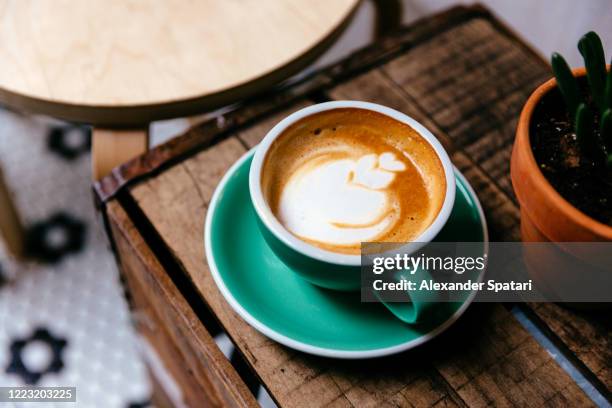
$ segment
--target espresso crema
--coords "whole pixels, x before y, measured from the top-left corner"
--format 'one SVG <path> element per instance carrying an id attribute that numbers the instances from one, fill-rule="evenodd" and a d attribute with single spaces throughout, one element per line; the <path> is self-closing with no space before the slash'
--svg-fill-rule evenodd
<path id="1" fill-rule="evenodd" d="M 354 108 L 341 108 L 314 114 L 291 125 L 275 140 L 267 153 L 262 170 L 262 188 L 264 196 L 272 212 L 286 229 L 301 240 L 330 251 L 348 254 L 360 254 L 360 242 L 407 242 L 415 239 L 434 221 L 445 199 L 446 183 L 443 166 L 433 147 L 409 125 L 377 112 Z"/>

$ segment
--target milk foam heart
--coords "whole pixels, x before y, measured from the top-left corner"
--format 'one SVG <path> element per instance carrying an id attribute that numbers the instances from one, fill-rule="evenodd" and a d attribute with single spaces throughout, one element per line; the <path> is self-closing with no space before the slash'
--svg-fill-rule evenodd
<path id="1" fill-rule="evenodd" d="M 286 185 L 281 196 L 279 206 L 279 220 L 295 235 L 308 239 L 331 244 L 354 245 L 374 239 L 386 230 L 398 216 L 399 206 L 385 189 L 390 185 L 396 176 L 394 172 L 400 172 L 406 169 L 405 165 L 396 159 L 394 153 L 386 152 L 381 155 L 371 154 L 363 156 L 357 160 L 343 159 L 324 161 L 318 165 L 307 164 L 296 170 Z"/>

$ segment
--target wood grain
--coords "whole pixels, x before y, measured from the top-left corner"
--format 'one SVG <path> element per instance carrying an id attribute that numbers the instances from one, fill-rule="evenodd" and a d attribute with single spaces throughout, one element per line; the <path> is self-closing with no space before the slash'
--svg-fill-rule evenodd
<path id="1" fill-rule="evenodd" d="M 132 301 L 141 331 L 157 349 L 166 366 L 181 385 L 185 401 L 189 406 L 246 407 L 254 407 L 258 406 L 254 397 L 219 349 L 210 335 L 174 285 L 140 235 L 121 206 L 116 202 L 109 205 L 108 212 L 116 249 L 121 265 L 122 272 L 129 288 Z"/>
<path id="2" fill-rule="evenodd" d="M 110 174 L 113 169 L 121 164 L 147 152 L 149 144 L 149 133 L 148 127 L 142 129 L 120 130 L 115 130 L 95 128 L 92 131 L 92 177 L 94 181 L 98 180 Z"/>
<path id="3" fill-rule="evenodd" d="M 25 247 L 25 232 L 18 212 L 13 199 L 11 192 L 8 187 L 1 168 L 0 169 L 0 236 L 6 249 L 9 254 L 18 259 L 23 258 Z"/>
<path id="4" fill-rule="evenodd" d="M 572 310 L 553 304 L 542 303 L 530 305 L 534 312 L 559 338 L 576 356 L 601 382 L 603 386 L 601 392 L 609 394 L 612 389 L 612 330 L 608 311 L 592 312 L 583 312 Z"/>
<path id="5" fill-rule="evenodd" d="M 359 0 L 311 0 L 306 8 L 301 0 L 186 1 L 143 1 L 95 0 L 86 2 L 70 0 L 2 0 L 0 7 L 0 100 L 14 107 L 74 120 L 98 124 L 144 123 L 172 115 L 181 116 L 180 110 L 192 110 L 191 105 L 203 106 L 207 101 L 219 105 L 235 100 L 289 76 L 320 53 L 338 33 L 356 6 Z M 147 109 L 130 109 L 139 106 Z"/>

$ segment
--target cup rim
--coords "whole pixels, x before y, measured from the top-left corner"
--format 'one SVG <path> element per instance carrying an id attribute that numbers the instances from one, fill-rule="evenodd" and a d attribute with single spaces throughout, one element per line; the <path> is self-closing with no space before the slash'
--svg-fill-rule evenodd
<path id="1" fill-rule="evenodd" d="M 249 172 L 249 191 L 252 202 L 258 217 L 269 231 L 278 239 L 292 249 L 301 254 L 322 262 L 346 266 L 361 266 L 361 255 L 342 254 L 320 248 L 299 239 L 289 232 L 278 220 L 269 207 L 263 195 L 261 187 L 261 176 L 264 160 L 272 144 L 289 126 L 306 117 L 325 111 L 342 108 L 355 108 L 373 111 L 385 115 L 408 125 L 429 143 L 436 153 L 442 164 L 446 181 L 446 192 L 443 204 L 435 219 L 420 235 L 410 242 L 417 244 L 415 250 L 434 239 L 446 223 L 454 206 L 456 184 L 452 163 L 447 153 L 439 141 L 427 128 L 411 117 L 394 109 L 374 103 L 358 101 L 345 100 L 320 103 L 303 108 L 287 116 L 273 127 L 265 136 L 256 149 Z"/>

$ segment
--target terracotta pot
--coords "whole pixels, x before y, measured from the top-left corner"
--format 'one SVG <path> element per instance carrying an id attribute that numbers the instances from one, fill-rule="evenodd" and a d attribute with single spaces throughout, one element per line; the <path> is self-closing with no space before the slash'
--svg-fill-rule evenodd
<path id="1" fill-rule="evenodd" d="M 530 122 L 535 108 L 545 94 L 557 86 L 554 77 L 537 88 L 525 104 L 520 117 L 511 159 L 511 178 L 513 187 L 521 208 L 521 233 L 523 242 L 556 242 L 555 246 L 524 246 L 524 259 L 532 279 L 542 293 L 550 295 L 552 299 L 568 299 L 568 293 L 580 291 L 582 297 L 590 296 L 595 300 L 597 295 L 606 296 L 596 292 L 600 288 L 608 289 L 609 261 L 600 262 L 595 260 L 601 256 L 601 247 L 593 246 L 571 246 L 566 242 L 591 242 L 612 241 L 612 227 L 602 223 L 581 212 L 561 196 L 545 178 L 536 162 L 530 143 Z M 609 303 L 565 303 L 570 307 L 583 310 L 599 310 L 611 308 Z M 584 67 L 573 70 L 574 76 L 579 77 L 586 76 Z"/>
<path id="2" fill-rule="evenodd" d="M 612 227 L 598 221 L 580 211 L 562 197 L 545 178 L 536 162 L 530 143 L 530 126 L 531 118 L 535 108 L 543 96 L 557 85 L 554 77 L 538 87 L 530 97 L 523 108 L 519 121 L 511 159 L 511 178 L 513 187 L 521 207 L 521 230 L 523 241 L 551 242 L 575 242 L 612 241 Z M 573 69 L 574 77 L 585 76 L 585 68 Z"/>

